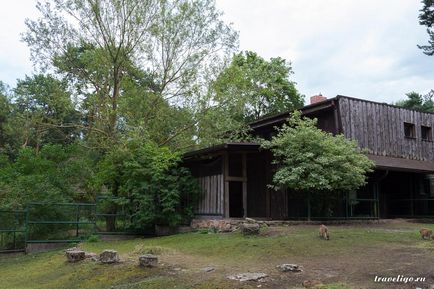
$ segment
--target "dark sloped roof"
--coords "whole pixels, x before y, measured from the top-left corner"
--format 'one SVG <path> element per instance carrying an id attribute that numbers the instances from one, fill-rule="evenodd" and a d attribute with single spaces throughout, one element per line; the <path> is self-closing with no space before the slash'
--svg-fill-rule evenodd
<path id="1" fill-rule="evenodd" d="M 225 143 L 205 148 L 193 151 L 188 152 L 183 155 L 184 160 L 185 159 L 192 158 L 197 156 L 216 152 L 221 151 L 256 151 L 260 148 L 260 144 L 257 143 L 243 142 L 234 143 L 236 142 L 232 143 Z"/>

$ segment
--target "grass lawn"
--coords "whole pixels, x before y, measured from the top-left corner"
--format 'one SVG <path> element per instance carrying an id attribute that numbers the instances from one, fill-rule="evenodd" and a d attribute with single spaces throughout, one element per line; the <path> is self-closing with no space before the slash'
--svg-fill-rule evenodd
<path id="1" fill-rule="evenodd" d="M 265 228 L 257 237 L 243 237 L 239 233 L 215 234 L 187 233 L 167 237 L 118 241 L 103 241 L 79 244 L 84 250 L 98 253 L 105 249 L 116 249 L 120 254 L 122 262 L 116 265 L 102 265 L 89 260 L 74 264 L 66 263 L 63 251 L 11 256 L 0 256 L 0 288 L 10 289 L 19 288 L 96 288 L 278 288 L 302 288 L 301 284 L 305 280 L 319 280 L 326 285 L 320 288 L 429 288 L 434 282 L 434 241 L 425 241 L 420 238 L 418 231 L 422 226 L 434 229 L 434 224 L 420 224 L 401 221 L 395 221 L 386 224 L 329 226 L 331 233 L 331 241 L 320 240 L 317 235 L 317 226 L 305 225 Z M 381 284 L 373 282 L 375 275 L 387 277 L 402 275 L 427 278 L 425 282 L 408 284 Z M 270 276 L 264 282 L 243 282 L 228 280 L 225 276 L 245 272 L 263 272 Z M 157 268 L 139 268 L 138 263 L 138 255 L 150 252 L 159 255 L 160 263 Z M 300 273 L 281 273 L 275 267 L 283 263 L 294 263 L 304 266 L 304 271 Z M 209 266 L 214 267 L 215 271 L 205 273 L 202 269 Z"/>

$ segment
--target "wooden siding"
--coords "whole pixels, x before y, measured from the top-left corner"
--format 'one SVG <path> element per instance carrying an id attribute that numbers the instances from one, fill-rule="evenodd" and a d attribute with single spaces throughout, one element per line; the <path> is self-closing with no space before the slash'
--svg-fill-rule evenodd
<path id="1" fill-rule="evenodd" d="M 340 119 L 343 133 L 346 137 L 357 141 L 361 148 L 366 148 L 370 154 L 384 156 L 396 157 L 424 161 L 433 161 L 433 141 L 422 140 L 421 135 L 421 126 L 433 127 L 434 121 L 434 115 L 401 108 L 384 104 L 355 99 L 342 97 L 339 100 Z M 404 134 L 404 121 L 415 125 L 416 138 L 407 138 Z"/>
<path id="2" fill-rule="evenodd" d="M 208 176 L 200 177 L 199 176 L 198 180 L 203 192 L 203 196 L 201 200 L 195 213 L 201 215 L 224 215 L 224 180 L 222 174 Z"/>

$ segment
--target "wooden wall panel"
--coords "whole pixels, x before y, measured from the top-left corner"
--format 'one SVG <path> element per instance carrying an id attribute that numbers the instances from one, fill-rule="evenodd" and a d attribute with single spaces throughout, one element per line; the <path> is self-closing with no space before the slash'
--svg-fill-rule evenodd
<path id="1" fill-rule="evenodd" d="M 348 138 L 356 140 L 361 148 L 366 148 L 371 154 L 378 155 L 396 157 L 426 161 L 434 161 L 433 156 L 434 145 L 432 141 L 426 141 L 421 139 L 421 125 L 433 127 L 434 123 L 434 114 L 419 112 L 379 103 L 344 97 L 339 97 L 340 120 L 343 134 Z M 415 127 L 416 139 L 406 138 L 404 134 L 404 122 L 414 123 Z"/>
<path id="2" fill-rule="evenodd" d="M 203 196 L 199 203 L 197 207 L 196 214 L 205 215 L 209 214 L 212 215 L 223 215 L 224 213 L 223 207 L 224 199 L 224 187 L 223 182 L 224 182 L 222 173 L 217 175 L 207 176 L 198 178 L 200 186 L 203 192 Z"/>

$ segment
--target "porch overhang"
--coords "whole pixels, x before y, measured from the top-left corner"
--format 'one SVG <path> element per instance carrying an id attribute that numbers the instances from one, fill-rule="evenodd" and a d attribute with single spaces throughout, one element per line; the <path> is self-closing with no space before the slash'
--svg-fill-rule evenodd
<path id="1" fill-rule="evenodd" d="M 434 162 L 414 160 L 401 158 L 381 156 L 376 155 L 368 154 L 368 158 L 372 160 L 375 164 L 377 169 L 380 169 L 396 171 L 403 171 L 423 173 L 434 173 Z"/>
<path id="2" fill-rule="evenodd" d="M 198 158 L 205 155 L 212 154 L 224 151 L 235 152 L 254 152 L 259 150 L 260 148 L 260 144 L 256 143 L 241 142 L 239 143 L 226 143 L 213 146 L 206 148 L 201 149 L 188 152 L 183 155 L 183 160 Z"/>

